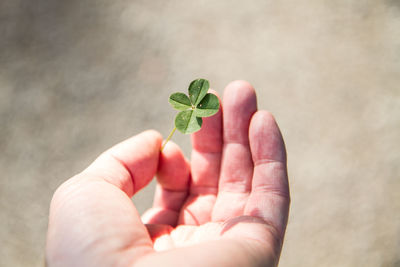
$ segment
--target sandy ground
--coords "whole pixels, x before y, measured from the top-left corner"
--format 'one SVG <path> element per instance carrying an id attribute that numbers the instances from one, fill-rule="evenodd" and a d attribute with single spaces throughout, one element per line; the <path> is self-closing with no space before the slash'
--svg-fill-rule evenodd
<path id="1" fill-rule="evenodd" d="M 247 79 L 257 90 L 260 109 L 268 109 L 276 116 L 287 143 L 292 200 L 291 214 L 280 266 L 400 266 L 400 1 L 393 0 L 236 1 L 229 0 L 175 1 L 76 0 L 58 1 L 0 0 L 0 241 L 0 266 L 42 266 L 49 202 L 56 187 L 89 164 L 99 153 L 114 144 L 145 129 L 154 128 L 166 136 L 171 128 L 175 112 L 167 104 L 168 95 L 175 90 L 185 90 L 192 79 L 202 77 L 209 79 L 213 88 L 222 93 L 224 86 L 233 79 Z M 134 199 L 140 211 L 151 205 L 152 186 Z M 189 137 L 178 134 L 174 138 L 189 156 Z"/>

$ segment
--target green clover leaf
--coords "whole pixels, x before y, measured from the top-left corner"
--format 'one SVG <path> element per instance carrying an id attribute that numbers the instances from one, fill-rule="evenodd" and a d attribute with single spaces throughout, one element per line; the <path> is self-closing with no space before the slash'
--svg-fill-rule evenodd
<path id="1" fill-rule="evenodd" d="M 189 96 L 179 92 L 170 95 L 169 102 L 176 110 L 180 111 L 175 118 L 175 126 L 163 145 L 162 149 L 172 136 L 176 129 L 185 134 L 191 134 L 201 129 L 202 123 L 202 117 L 208 117 L 217 113 L 220 105 L 218 97 L 211 93 L 207 93 L 209 89 L 209 84 L 208 80 L 202 79 L 196 79 L 190 83 L 188 90 Z"/>
<path id="2" fill-rule="evenodd" d="M 198 117 L 208 117 L 213 115 L 217 113 L 219 109 L 219 101 L 218 97 L 213 94 L 209 93 L 207 93 L 197 106 L 195 110 L 197 118 Z"/>
<path id="3" fill-rule="evenodd" d="M 180 110 L 186 110 L 191 108 L 192 106 L 191 102 L 188 96 L 183 93 L 175 93 L 171 95 L 169 99 L 169 102 L 175 109 Z"/>
<path id="4" fill-rule="evenodd" d="M 191 84 L 190 83 L 188 91 L 189 91 L 190 102 L 191 100 L 192 105 L 197 106 L 203 98 L 207 93 L 209 89 L 209 83 L 207 80 L 203 79 L 199 79 L 192 81 Z"/>
<path id="5" fill-rule="evenodd" d="M 175 118 L 175 127 L 180 131 L 183 133 L 187 134 L 195 132 L 199 130 L 200 130 L 202 124 L 202 120 L 201 118 L 196 116 L 196 114 L 194 110 L 187 110 L 179 112 Z"/>

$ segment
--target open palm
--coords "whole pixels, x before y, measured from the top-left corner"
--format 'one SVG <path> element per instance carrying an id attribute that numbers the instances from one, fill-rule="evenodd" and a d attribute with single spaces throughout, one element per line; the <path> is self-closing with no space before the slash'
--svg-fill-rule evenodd
<path id="1" fill-rule="evenodd" d="M 170 142 L 160 155 L 161 136 L 153 131 L 145 132 L 117 145 L 104 153 L 84 171 L 66 182 L 56 191 L 51 204 L 46 254 L 48 266 L 275 266 L 278 261 L 286 225 L 289 206 L 289 193 L 286 168 L 286 153 L 280 132 L 272 116 L 267 111 L 258 111 L 254 89 L 245 81 L 236 81 L 228 85 L 225 91 L 221 110 L 215 116 L 205 119 L 201 130 L 192 135 L 193 150 L 190 162 L 186 160 L 178 146 Z M 140 218 L 130 199 L 134 193 L 146 186 L 156 173 L 158 182 L 153 206 Z"/>

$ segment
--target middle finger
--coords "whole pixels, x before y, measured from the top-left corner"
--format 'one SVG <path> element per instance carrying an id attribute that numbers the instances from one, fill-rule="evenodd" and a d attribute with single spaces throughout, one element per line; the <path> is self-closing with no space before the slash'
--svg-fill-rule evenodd
<path id="1" fill-rule="evenodd" d="M 224 108 L 223 127 L 223 152 L 217 200 L 214 207 L 212 217 L 212 221 L 222 221 L 232 217 L 242 215 L 249 194 L 251 190 L 251 183 L 253 172 L 253 163 L 249 143 L 248 131 L 251 117 L 257 111 L 257 104 L 255 92 L 252 86 L 248 83 L 244 81 L 236 81 L 229 84 L 225 89 L 223 103 Z"/>

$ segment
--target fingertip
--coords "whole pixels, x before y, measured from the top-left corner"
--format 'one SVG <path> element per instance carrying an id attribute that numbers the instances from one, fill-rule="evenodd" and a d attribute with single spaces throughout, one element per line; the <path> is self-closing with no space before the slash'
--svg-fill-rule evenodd
<path id="1" fill-rule="evenodd" d="M 230 95 L 235 95 L 238 93 L 243 94 L 244 97 L 248 96 L 253 97 L 256 95 L 254 87 L 248 82 L 244 80 L 237 80 L 230 82 L 226 87 L 224 93 L 224 98 Z"/>
<path id="2" fill-rule="evenodd" d="M 245 80 L 235 80 L 231 82 L 227 85 L 227 87 L 234 88 L 250 88 L 254 90 L 253 86 L 250 83 Z"/>
<path id="3" fill-rule="evenodd" d="M 254 88 L 249 82 L 242 80 L 237 80 L 229 83 L 225 88 L 224 93 L 224 97 L 223 101 L 224 103 L 224 107 L 229 109 L 233 107 L 236 109 L 241 109 L 250 112 L 252 115 L 257 108 L 257 102 L 256 93 Z"/>
<path id="4" fill-rule="evenodd" d="M 179 146 L 172 141 L 169 141 L 160 155 L 159 164 L 157 174 L 157 179 L 160 184 L 164 189 L 176 191 L 182 191 L 187 189 L 189 180 L 190 166 L 188 161 L 185 157 L 182 151 Z"/>
<path id="5" fill-rule="evenodd" d="M 151 129 L 143 132 L 140 134 L 145 136 L 150 139 L 148 140 L 153 140 L 155 142 L 156 146 L 161 148 L 161 146 L 163 138 L 161 134 L 157 131 L 153 129 Z"/>
<path id="6" fill-rule="evenodd" d="M 130 197 L 149 183 L 156 173 L 159 161 L 159 157 L 162 140 L 161 134 L 154 130 L 147 130 L 136 135 L 112 147 L 100 155 L 84 172 L 96 177 L 101 178 L 110 183 L 115 185 L 126 193 Z"/>
<path id="7" fill-rule="evenodd" d="M 179 146 L 173 141 L 171 140 L 169 141 L 165 144 L 164 150 L 163 148 L 162 154 L 167 154 L 176 153 L 176 151 L 180 150 Z"/>
<path id="8" fill-rule="evenodd" d="M 223 124 L 224 130 L 224 142 L 229 143 L 237 143 L 248 144 L 248 132 L 250 120 L 252 116 L 257 110 L 257 100 L 255 90 L 251 84 L 242 80 L 238 80 L 230 83 L 225 88 L 223 101 L 224 111 L 224 117 Z"/>
<path id="9" fill-rule="evenodd" d="M 181 149 L 175 142 L 170 140 L 165 146 L 162 152 L 161 151 L 161 155 L 163 158 L 174 159 L 178 159 L 178 158 L 183 161 L 187 161 L 182 150 Z"/>
<path id="10" fill-rule="evenodd" d="M 271 113 L 265 110 L 260 110 L 255 113 L 252 118 L 250 124 L 249 131 L 250 145 L 254 162 L 267 159 L 270 160 L 280 161 L 284 163 L 286 162 L 286 151 L 285 146 L 282 135 L 274 117 Z"/>
<path id="11" fill-rule="evenodd" d="M 176 163 L 178 162 L 184 164 L 182 163 L 187 163 L 188 165 L 188 161 L 185 157 L 183 152 L 179 146 L 174 142 L 170 140 L 165 146 L 162 152 L 161 151 L 161 156 L 164 160 L 173 161 Z M 168 163 L 172 163 L 174 162 L 170 162 Z M 163 167 L 165 166 L 161 166 L 159 167 Z"/>
<path id="12" fill-rule="evenodd" d="M 276 126 L 276 121 L 274 116 L 273 115 L 273 114 L 266 110 L 258 110 L 253 116 L 251 122 L 252 127 L 254 127 L 259 126 L 264 124 L 268 125 L 275 124 Z"/>

